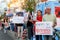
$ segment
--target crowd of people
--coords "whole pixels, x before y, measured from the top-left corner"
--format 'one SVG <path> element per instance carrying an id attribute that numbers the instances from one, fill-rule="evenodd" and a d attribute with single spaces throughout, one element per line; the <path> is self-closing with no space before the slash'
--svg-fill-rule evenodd
<path id="1" fill-rule="evenodd" d="M 57 24 L 56 19 L 56 15 L 52 14 L 51 13 L 51 8 L 47 7 L 45 10 L 45 14 L 43 15 L 42 16 L 42 11 L 40 10 L 38 10 L 36 16 L 36 20 L 33 20 L 33 17 L 32 12 L 27 13 L 27 12 L 22 14 L 24 14 L 24 20 L 23 21 L 25 22 L 21 23 L 14 23 L 13 24 L 12 19 L 14 16 L 9 17 L 5 16 L 3 22 L 4 33 L 6 33 L 8 29 L 12 31 L 18 32 L 17 33 L 17 38 L 21 38 L 23 37 L 21 36 L 26 37 L 26 34 L 28 34 L 28 38 L 29 40 L 33 40 L 33 36 L 34 34 L 36 38 L 36 40 L 42 40 L 42 35 L 36 35 L 35 34 L 35 23 L 38 22 L 53 22 L 53 27 L 52 25 L 53 29 Z M 43 35 L 44 36 L 44 40 L 49 40 L 50 37 L 52 39 L 50 40 L 55 40 L 55 38 L 49 35 Z M 16 13 L 15 17 L 21 17 L 23 15 L 19 13 L 23 13 L 21 12 L 17 13 Z"/>

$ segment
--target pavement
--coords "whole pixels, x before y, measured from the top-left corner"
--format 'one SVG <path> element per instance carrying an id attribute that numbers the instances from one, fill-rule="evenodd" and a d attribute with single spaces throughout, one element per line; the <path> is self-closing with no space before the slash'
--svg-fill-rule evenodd
<path id="1" fill-rule="evenodd" d="M 15 40 L 22 40 L 21 38 L 17 39 L 16 34 L 16 32 L 8 30 L 7 33 L 7 34 Z M 33 40 L 35 40 L 35 37 L 33 37 Z M 24 39 L 24 40 L 28 40 L 28 38 Z"/>
<path id="2" fill-rule="evenodd" d="M 10 36 L 4 33 L 3 30 L 0 30 L 0 40 L 13 40 Z"/>
<path id="3" fill-rule="evenodd" d="M 8 31 L 6 34 L 2 31 L 4 30 L 0 30 L 0 40 L 21 40 L 21 37 L 20 39 L 16 39 L 15 34 L 15 32 Z M 58 39 L 57 35 L 55 39 L 58 40 Z M 33 39 L 34 40 L 36 40 L 34 36 Z M 28 39 L 27 38 L 27 40 L 28 40 Z M 43 40 L 44 40 L 44 39 L 43 38 Z M 60 39 L 59 38 L 59 40 L 60 40 Z"/>

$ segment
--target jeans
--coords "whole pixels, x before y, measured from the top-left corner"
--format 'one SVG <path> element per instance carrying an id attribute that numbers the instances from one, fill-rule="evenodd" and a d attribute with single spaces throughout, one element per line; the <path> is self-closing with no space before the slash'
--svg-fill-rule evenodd
<path id="1" fill-rule="evenodd" d="M 52 36 L 54 35 L 45 35 L 44 39 L 47 40 L 54 40 L 56 39 Z"/>
<path id="2" fill-rule="evenodd" d="M 42 40 L 42 35 L 36 35 L 36 40 Z"/>
<path id="3" fill-rule="evenodd" d="M 6 33 L 8 29 L 6 27 L 5 29 L 6 25 L 4 28 L 4 33 Z"/>
<path id="4" fill-rule="evenodd" d="M 10 23 L 10 30 L 14 31 L 14 23 Z"/>

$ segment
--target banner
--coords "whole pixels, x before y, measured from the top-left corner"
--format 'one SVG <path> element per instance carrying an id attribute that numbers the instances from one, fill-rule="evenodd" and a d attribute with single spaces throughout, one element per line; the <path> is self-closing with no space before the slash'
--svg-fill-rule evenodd
<path id="1" fill-rule="evenodd" d="M 57 18 L 57 26 L 55 27 L 60 27 L 60 18 Z"/>
<path id="2" fill-rule="evenodd" d="M 36 22 L 35 34 L 38 35 L 53 35 L 53 33 L 52 22 Z"/>
<path id="3" fill-rule="evenodd" d="M 12 23 L 24 23 L 24 17 L 18 16 L 20 17 L 16 16 L 12 18 Z"/>

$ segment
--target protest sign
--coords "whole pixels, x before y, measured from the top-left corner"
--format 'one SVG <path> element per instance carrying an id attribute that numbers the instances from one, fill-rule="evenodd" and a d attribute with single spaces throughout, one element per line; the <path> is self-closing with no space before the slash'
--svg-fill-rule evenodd
<path id="1" fill-rule="evenodd" d="M 60 18 L 57 18 L 57 27 L 60 27 Z"/>
<path id="2" fill-rule="evenodd" d="M 12 18 L 12 23 L 24 23 L 24 17 L 18 16 L 20 17 L 16 16 Z"/>
<path id="3" fill-rule="evenodd" d="M 53 35 L 53 33 L 52 22 L 36 22 L 35 34 L 38 35 Z"/>

